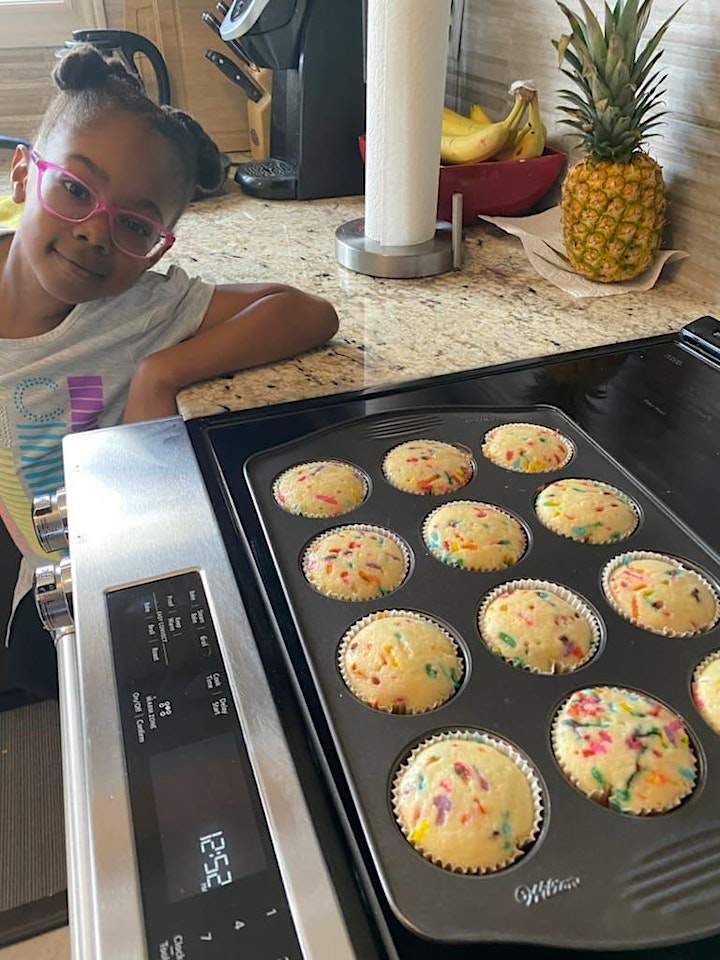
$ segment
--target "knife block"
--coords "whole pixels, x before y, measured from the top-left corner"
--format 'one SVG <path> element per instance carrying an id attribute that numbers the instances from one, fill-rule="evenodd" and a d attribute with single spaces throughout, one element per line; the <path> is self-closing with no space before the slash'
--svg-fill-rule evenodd
<path id="1" fill-rule="evenodd" d="M 270 157 L 271 127 L 272 86 L 272 70 L 265 68 L 258 68 L 254 70 L 247 70 L 257 84 L 263 88 L 263 96 L 256 102 L 248 98 L 248 119 L 250 143 L 250 150 L 253 160 L 262 160 Z"/>

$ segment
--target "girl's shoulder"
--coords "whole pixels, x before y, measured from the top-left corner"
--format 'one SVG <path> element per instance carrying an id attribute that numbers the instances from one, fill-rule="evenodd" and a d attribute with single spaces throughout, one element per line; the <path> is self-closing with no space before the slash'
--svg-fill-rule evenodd
<path id="1" fill-rule="evenodd" d="M 190 277 L 180 266 L 172 265 L 166 273 L 148 270 L 127 290 L 113 297 L 82 304 L 84 318 L 92 317 L 100 320 L 110 313 L 115 321 L 127 322 L 135 326 L 153 326 L 171 319 L 177 320 L 185 315 L 199 316 L 198 323 L 202 320 L 215 290 L 215 286 L 197 277 Z"/>
<path id="2" fill-rule="evenodd" d="M 129 289 L 111 299 L 116 300 L 126 296 L 135 297 L 157 296 L 164 298 L 171 296 L 182 296 L 194 288 L 207 286 L 214 290 L 214 285 L 210 284 L 198 277 L 190 277 L 183 268 L 176 264 L 172 264 L 165 272 L 152 269 L 147 270 Z"/>

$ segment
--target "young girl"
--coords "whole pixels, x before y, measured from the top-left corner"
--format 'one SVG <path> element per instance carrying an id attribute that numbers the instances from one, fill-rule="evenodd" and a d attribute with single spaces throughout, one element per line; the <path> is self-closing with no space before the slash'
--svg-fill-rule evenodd
<path id="1" fill-rule="evenodd" d="M 56 682 L 51 638 L 41 631 L 30 594 L 33 567 L 49 561 L 37 541 L 31 523 L 31 499 L 62 484 L 61 437 L 72 432 L 177 414 L 177 391 L 196 381 L 295 355 L 327 340 L 337 329 L 337 315 L 328 301 L 281 284 L 244 284 L 213 286 L 172 267 L 166 275 L 149 271 L 173 245 L 175 224 L 198 186 L 209 192 L 221 184 L 221 163 L 217 147 L 193 119 L 181 111 L 156 104 L 145 95 L 138 80 L 90 46 L 78 46 L 66 54 L 52 74 L 58 91 L 43 119 L 32 149 L 17 147 L 11 166 L 12 198 L 24 207 L 16 232 L 0 231 L 0 515 L 23 558 L 13 603 L 22 602 L 10 625 L 9 669 L 16 683 L 41 695 L 53 692 Z"/>

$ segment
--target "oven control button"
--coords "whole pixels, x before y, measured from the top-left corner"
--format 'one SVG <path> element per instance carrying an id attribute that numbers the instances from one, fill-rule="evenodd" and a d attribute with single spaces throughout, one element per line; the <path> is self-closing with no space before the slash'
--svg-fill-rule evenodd
<path id="1" fill-rule="evenodd" d="M 32 508 L 32 519 L 35 530 L 41 545 L 45 551 L 49 553 L 66 550 L 69 546 L 67 516 L 66 492 L 64 487 L 59 487 L 55 493 L 39 495 L 33 499 Z"/>
<path id="2" fill-rule="evenodd" d="M 34 579 L 34 593 L 37 610 L 45 628 L 52 633 L 65 630 L 74 625 L 72 601 L 72 579 L 70 558 L 66 555 L 59 562 L 42 566 L 36 569 Z"/>
<path id="3" fill-rule="evenodd" d="M 229 705 L 227 697 L 220 697 L 213 700 L 211 705 L 213 714 L 215 716 L 227 716 L 229 713 Z"/>

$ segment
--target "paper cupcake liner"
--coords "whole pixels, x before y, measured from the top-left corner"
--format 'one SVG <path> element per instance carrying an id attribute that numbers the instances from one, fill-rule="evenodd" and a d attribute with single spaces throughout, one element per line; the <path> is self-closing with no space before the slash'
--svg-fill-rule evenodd
<path id="1" fill-rule="evenodd" d="M 330 519 L 345 515 L 358 507 L 367 500 L 369 492 L 369 483 L 364 471 L 349 462 L 330 458 L 300 462 L 287 469 L 282 471 L 274 481 L 272 487 L 272 496 L 279 507 L 287 513 L 293 516 L 301 516 L 311 519 Z M 361 480 L 363 487 L 363 495 L 359 502 L 353 506 L 336 513 L 311 513 L 304 511 L 289 510 L 281 501 L 279 490 L 282 480 L 290 472 L 304 467 L 308 468 L 317 465 L 323 465 L 330 464 L 345 467 Z"/>
<path id="2" fill-rule="evenodd" d="M 523 544 L 522 551 L 513 564 L 490 567 L 469 567 L 457 565 L 448 562 L 434 552 L 427 541 L 427 528 L 433 517 L 440 511 L 447 507 L 447 504 L 442 504 L 431 511 L 424 519 L 421 529 L 421 534 L 424 545 L 433 558 L 442 563 L 450 569 L 458 570 L 470 573 L 484 573 L 507 569 L 519 562 L 527 553 L 529 541 L 527 530 L 522 520 L 507 510 L 493 503 L 482 501 L 463 499 L 456 499 L 451 502 L 456 505 L 467 504 L 474 506 L 480 506 L 489 508 L 504 516 L 518 524 L 523 538 Z"/>
<path id="3" fill-rule="evenodd" d="M 557 583 L 533 579 L 520 579 L 500 584 L 486 595 L 478 611 L 476 622 L 482 640 L 493 655 L 515 667 L 539 675 L 546 676 L 571 673 L 583 666 L 597 655 L 603 636 L 603 626 L 599 615 L 584 597 Z M 523 589 L 542 590 L 552 593 L 566 602 L 590 624 L 592 635 L 587 655 L 583 659 L 571 664 L 556 663 L 554 670 L 547 671 L 528 665 L 519 665 L 495 650 L 485 638 L 483 622 L 490 604 L 504 593 Z"/>
<path id="4" fill-rule="evenodd" d="M 419 438 L 412 441 L 406 441 L 402 444 L 398 444 L 386 452 L 381 464 L 382 474 L 387 482 L 396 489 L 409 494 L 419 496 L 447 496 L 466 486 L 476 474 L 477 466 L 470 448 L 454 442 L 433 440 L 426 438 Z M 431 491 L 410 490 L 394 481 L 387 469 L 388 458 L 401 446 L 408 442 L 423 444 L 432 444 L 441 443 L 462 453 L 467 454 L 470 468 L 470 474 L 465 481 L 454 486 L 449 490 L 439 493 L 435 493 Z"/>
<path id="5" fill-rule="evenodd" d="M 537 840 L 542 824 L 544 807 L 542 789 L 539 777 L 529 760 L 507 741 L 485 731 L 470 729 L 459 729 L 435 734 L 418 743 L 395 770 L 391 792 L 392 807 L 396 822 L 403 835 L 412 848 L 433 864 L 446 870 L 465 875 L 484 875 L 497 873 L 505 869 L 523 857 Z M 435 743 L 455 739 L 462 739 L 470 741 L 480 741 L 496 749 L 510 759 L 524 775 L 530 787 L 534 811 L 533 822 L 527 837 L 510 856 L 490 867 L 480 866 L 476 868 L 466 867 L 448 862 L 423 849 L 422 845 L 410 839 L 400 820 L 398 810 L 398 788 L 401 777 L 419 752 Z"/>
<path id="6" fill-rule="evenodd" d="M 331 599 L 342 600 L 348 602 L 371 602 L 389 595 L 397 590 L 407 579 L 410 570 L 411 556 L 409 548 L 400 536 L 380 526 L 367 524 L 349 524 L 330 528 L 312 539 L 305 547 L 302 552 L 301 566 L 303 574 L 309 585 L 320 595 Z M 341 594 L 320 590 L 310 577 L 307 565 L 309 557 L 316 544 L 334 534 L 345 530 L 378 534 L 395 543 L 401 552 L 403 559 L 403 573 L 395 586 L 370 597 L 345 596 Z"/>
<path id="7" fill-rule="evenodd" d="M 696 709 L 704 721 L 716 734 L 720 735 L 720 710 L 716 718 L 709 717 L 707 709 L 698 702 L 696 690 L 696 686 L 702 672 L 712 664 L 720 660 L 720 650 L 716 650 L 702 659 L 697 665 L 693 672 L 691 684 L 691 691 L 692 699 Z"/>
<path id="8" fill-rule="evenodd" d="M 341 639 L 337 653 L 337 663 L 340 674 L 347 688 L 355 698 L 369 708 L 393 715 L 418 715 L 431 712 L 449 701 L 457 694 L 465 674 L 465 658 L 456 640 L 446 628 L 435 619 L 412 610 L 391 609 L 379 611 L 368 615 L 353 623 Z M 394 616 L 408 617 L 436 628 L 449 642 L 458 660 L 459 666 L 458 682 L 453 690 L 448 696 L 422 708 L 412 709 L 407 707 L 403 708 L 399 705 L 392 707 L 375 706 L 369 703 L 353 689 L 353 683 L 345 671 L 343 660 L 348 646 L 360 631 L 373 622 Z"/>
<path id="9" fill-rule="evenodd" d="M 484 457 L 490 462 L 511 472 L 528 475 L 550 473 L 562 469 L 568 464 L 575 454 L 575 445 L 567 436 L 556 429 L 542 424 L 519 421 L 511 421 L 501 424 L 488 431 L 482 438 L 481 451 Z M 556 465 L 548 467 L 546 470 L 538 471 L 518 470 L 500 463 L 485 453 L 485 445 L 504 429 L 513 426 L 546 430 L 559 437 L 567 448 L 567 454 L 564 460 Z"/>
<path id="10" fill-rule="evenodd" d="M 561 714 L 566 704 L 576 691 L 565 697 L 557 709 L 551 725 L 550 739 L 554 756 L 559 767 L 566 779 L 586 798 L 614 812 L 633 817 L 649 817 L 661 815 L 675 809 L 692 795 L 698 785 L 699 757 L 697 748 L 690 736 L 690 731 L 684 717 L 655 697 L 637 690 L 632 690 L 623 687 L 598 685 L 593 687 L 579 689 L 599 689 L 606 693 L 616 693 L 622 695 L 639 695 L 647 700 L 658 704 L 681 721 L 690 740 L 690 748 L 694 761 L 695 780 L 687 785 L 687 789 L 676 797 L 674 801 L 662 807 L 640 808 L 636 810 L 618 810 L 608 802 L 613 790 L 612 786 L 588 791 L 563 764 L 557 740 Z"/>
<path id="11" fill-rule="evenodd" d="M 635 516 L 635 523 L 631 530 L 618 539 L 609 538 L 605 540 L 583 541 L 562 530 L 550 520 L 541 517 L 537 508 L 537 501 L 547 488 L 552 486 L 552 482 L 545 485 L 535 499 L 534 507 L 536 516 L 541 524 L 555 534 L 575 542 L 586 543 L 591 546 L 599 546 L 619 542 L 628 538 L 637 530 L 641 519 L 641 513 L 639 505 L 628 495 L 613 485 L 604 481 L 592 481 L 602 484 L 603 488 L 611 491 L 614 496 L 630 508 Z M 593 478 L 566 478 L 570 480 L 577 479 L 589 480 Z"/>
<path id="12" fill-rule="evenodd" d="M 706 633 L 715 626 L 720 618 L 720 596 L 717 585 L 709 580 L 696 566 L 680 558 L 659 552 L 647 551 L 633 551 L 616 556 L 605 565 L 601 573 L 601 578 L 603 593 L 607 602 L 616 613 L 639 628 L 654 635 L 678 638 L 700 635 Z M 694 574 L 698 579 L 709 591 L 714 598 L 715 614 L 711 622 L 700 630 L 680 631 L 664 628 L 660 630 L 653 629 L 630 615 L 619 607 L 612 595 L 609 586 L 609 579 L 614 570 L 623 564 L 644 559 L 653 559 L 675 564 L 685 570 Z"/>

